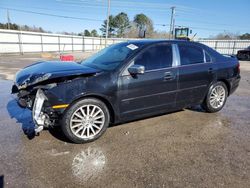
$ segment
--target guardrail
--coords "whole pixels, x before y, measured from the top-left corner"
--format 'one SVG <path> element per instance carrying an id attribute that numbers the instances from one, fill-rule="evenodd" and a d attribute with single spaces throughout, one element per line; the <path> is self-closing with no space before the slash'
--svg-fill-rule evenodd
<path id="1" fill-rule="evenodd" d="M 11 30 L 6 30 L 0 29 L 0 54 L 15 53 L 23 54 L 26 53 L 32 53 L 55 52 L 60 52 L 79 51 L 94 51 L 99 50 L 105 47 L 105 38 L 95 37 L 90 37 L 70 35 L 66 35 L 45 33 L 31 32 Z M 232 55 L 236 54 L 238 50 L 243 49 L 250 45 L 250 40 L 198 40 L 196 41 L 207 45 L 214 49 L 223 54 L 227 54 Z M 107 45 L 130 40 L 134 39 L 122 38 L 108 38 Z"/>

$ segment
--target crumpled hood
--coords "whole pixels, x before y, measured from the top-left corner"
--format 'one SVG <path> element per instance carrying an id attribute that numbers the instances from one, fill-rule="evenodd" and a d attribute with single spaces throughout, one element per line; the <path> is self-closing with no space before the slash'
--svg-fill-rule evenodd
<path id="1" fill-rule="evenodd" d="M 99 70 L 82 65 L 75 62 L 71 62 L 51 61 L 41 61 L 43 62 L 38 62 L 29 66 L 26 67 L 18 72 L 17 72 L 15 80 L 15 84 L 19 87 L 25 88 L 25 87 L 36 84 L 43 81 L 51 79 L 56 78 L 71 76 L 77 75 L 94 74 L 98 72 L 100 72 L 100 70 Z"/>

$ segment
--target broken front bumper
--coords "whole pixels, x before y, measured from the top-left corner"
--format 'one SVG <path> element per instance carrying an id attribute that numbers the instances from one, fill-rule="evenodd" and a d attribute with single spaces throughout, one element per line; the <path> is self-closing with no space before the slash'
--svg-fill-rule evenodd
<path id="1" fill-rule="evenodd" d="M 48 99 L 47 98 L 41 89 L 38 89 L 36 95 L 34 102 L 32 111 L 32 115 L 34 123 L 38 126 L 43 126 L 47 123 L 46 122 L 47 115 L 42 112 L 44 102 Z"/>

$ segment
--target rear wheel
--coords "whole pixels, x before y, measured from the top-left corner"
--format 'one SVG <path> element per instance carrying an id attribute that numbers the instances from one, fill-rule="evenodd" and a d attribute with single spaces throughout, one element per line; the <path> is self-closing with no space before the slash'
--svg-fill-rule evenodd
<path id="1" fill-rule="evenodd" d="M 62 122 L 62 129 L 66 137 L 70 140 L 75 143 L 84 143 L 96 140 L 98 138 L 104 133 L 107 128 L 109 124 L 110 118 L 109 112 L 105 104 L 101 101 L 97 99 L 91 98 L 86 98 L 73 104 L 66 112 L 63 117 Z"/>
<path id="2" fill-rule="evenodd" d="M 225 82 L 218 82 L 214 84 L 210 87 L 210 88 L 207 94 L 206 98 L 203 103 L 202 106 L 204 110 L 211 113 L 220 111 L 224 106 L 226 102 L 228 93 L 227 86 L 223 83 Z"/>

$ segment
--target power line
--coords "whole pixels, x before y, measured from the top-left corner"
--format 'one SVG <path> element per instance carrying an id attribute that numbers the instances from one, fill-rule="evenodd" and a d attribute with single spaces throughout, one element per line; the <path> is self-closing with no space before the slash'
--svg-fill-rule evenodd
<path id="1" fill-rule="evenodd" d="M 139 10 L 144 9 L 150 8 L 150 11 L 162 11 L 166 12 L 165 7 L 171 6 L 169 5 L 171 4 L 161 3 L 152 3 L 136 2 L 136 5 L 135 5 L 135 2 L 127 1 L 120 1 L 112 0 L 112 9 L 114 9 L 120 7 L 124 8 L 125 7 L 130 7 L 130 5 L 132 6 L 133 10 L 136 10 L 133 8 L 139 7 L 137 5 L 140 5 Z M 224 26 L 232 26 L 224 23 L 221 23 L 207 22 L 203 20 L 193 20 L 183 19 L 179 20 L 178 18 L 178 21 L 183 21 L 189 23 L 201 23 L 213 25 Z M 195 11 L 195 10 L 199 12 L 204 11 L 200 9 L 188 8 L 190 7 L 180 6 L 183 8 L 179 8 L 179 5 L 178 7 L 178 13 L 183 14 L 188 14 L 186 13 L 193 14 L 198 14 L 193 12 Z M 77 3 L 77 6 L 82 5 L 86 6 L 86 4 L 90 4 L 90 1 L 86 2 L 88 1 L 81 2 L 63 1 L 63 0 L 59 2 L 71 4 Z M 101 5 L 102 3 L 103 2 L 97 1 L 95 2 L 91 1 L 93 3 L 97 5 Z M 128 10 L 132 10 L 131 8 L 128 8 Z M 237 27 L 241 27 L 241 28 L 243 27 L 239 26 Z M 132 3 L 131 4 L 127 4 L 130 3 Z M 192 12 L 190 11 L 193 10 Z M 118 4 L 115 4 L 116 3 Z M 115 7 L 116 6 L 118 7 Z"/>
<path id="2" fill-rule="evenodd" d="M 127 5 L 125 6 L 135 7 L 137 4 L 139 8 L 146 7 L 152 8 L 154 7 L 165 8 L 169 8 L 173 6 L 173 4 L 165 3 L 148 3 L 142 2 L 126 1 L 122 1 L 112 0 L 113 7 L 114 6 L 119 5 L 117 6 L 122 6 Z M 81 1 L 75 2 L 77 1 L 60 0 L 62 1 L 57 1 L 57 3 L 64 4 L 68 4 L 83 5 L 90 4 L 101 5 L 105 5 L 104 1 Z M 188 10 L 193 8 L 188 7 L 179 5 L 180 9 Z"/>
<path id="3" fill-rule="evenodd" d="M 177 27 L 186 27 L 194 29 L 204 30 L 217 31 L 225 31 L 225 29 L 219 29 L 209 28 L 203 27 L 189 26 L 191 25 L 188 26 L 184 25 L 180 25 L 174 24 L 175 29 Z M 152 24 L 155 25 L 165 27 L 172 26 L 170 24 L 158 23 L 154 23 L 156 24 Z"/>
<path id="4" fill-rule="evenodd" d="M 68 19 L 83 20 L 94 21 L 99 22 L 103 22 L 103 20 L 89 18 L 81 17 L 77 17 L 69 16 L 54 14 L 39 12 L 25 10 L 13 8 L 3 7 L 0 6 L 0 9 L 5 9 L 14 11 L 27 13 L 41 15 L 55 17 Z M 219 29 L 203 27 L 189 26 L 182 26 L 176 25 L 174 26 L 181 27 L 187 27 L 195 29 L 203 30 L 216 31 L 223 31 L 226 29 Z M 168 24 L 163 24 L 157 23 L 153 25 L 164 26 L 171 26 Z M 7 14 L 8 23 L 10 23 L 10 19 L 8 19 L 8 15 Z M 192 21 L 195 22 L 197 21 Z M 172 26 L 173 28 L 173 23 Z"/>
<path id="5" fill-rule="evenodd" d="M 222 26 L 220 25 L 225 26 L 231 26 L 231 25 L 223 23 L 208 22 L 203 20 L 195 20 L 187 19 L 183 18 L 185 19 L 182 18 L 177 20 L 180 20 L 178 21 L 186 22 L 201 23 L 211 25 L 218 25 Z"/>
<path id="6" fill-rule="evenodd" d="M 212 25 L 225 26 L 230 27 L 231 25 L 220 23 L 209 22 L 200 20 L 196 20 L 186 19 L 180 18 L 182 19 L 178 19 L 178 21 L 190 23 L 190 22 L 193 23 L 202 23 Z M 65 10 L 57 9 L 52 9 L 37 7 L 29 7 L 31 8 L 43 10 L 53 11 L 57 10 L 58 11 L 64 11 L 65 13 Z M 62 17 L 65 18 L 65 17 L 68 18 L 73 18 L 82 20 L 86 19 L 89 20 L 89 18 L 82 18 L 65 16 L 50 14 L 50 16 Z M 35 11 L 30 11 L 18 9 L 15 9 L 16 11 L 29 13 L 33 12 L 32 13 Z M 42 15 L 46 14 L 48 16 L 49 13 L 42 13 Z M 165 24 L 154 24 L 157 25 L 167 25 Z M 100 20 L 94 19 L 96 20 L 94 21 L 102 21 Z M 70 12 L 76 12 L 74 11 L 67 11 Z M 242 28 L 244 27 L 241 26 L 237 26 Z M 13 10 L 13 8 L 9 8 L 11 10 Z M 7 9 L 8 8 L 3 8 L 3 9 Z M 180 11 L 178 8 L 178 12 Z M 39 14 L 41 13 L 37 13 L 35 14 Z"/>
<path id="7" fill-rule="evenodd" d="M 210 29 L 212 28 L 199 27 L 193 26 L 189 26 L 189 28 L 197 29 L 202 30 L 216 31 L 225 31 L 225 29 L 212 29 L 214 28 Z M 187 26 L 186 25 L 186 27 L 187 27 Z"/>
<path id="8" fill-rule="evenodd" d="M 78 17 L 67 16 L 61 15 L 53 14 L 38 12 L 31 11 L 18 9 L 4 7 L 0 7 L 0 9 L 6 9 L 19 12 L 29 13 L 33 14 L 42 15 L 54 17 L 65 18 L 70 19 L 81 20 L 96 21 L 100 22 L 100 21 L 102 22 L 103 20 L 94 19 L 90 18 Z"/>
<path id="9" fill-rule="evenodd" d="M 136 2 L 136 5 L 135 2 L 127 1 L 123 2 L 119 1 L 115 1 L 113 0 L 112 3 L 112 9 L 118 9 L 120 8 L 128 10 L 142 10 L 142 8 L 145 9 L 150 9 L 150 11 L 165 11 L 166 8 L 171 8 L 172 6 L 171 4 L 161 3 L 163 4 L 156 3 L 158 4 L 152 3 Z M 96 8 L 106 8 L 105 4 L 103 2 L 95 1 L 88 2 L 88 1 L 81 2 L 65 1 L 61 0 L 63 1 L 58 1 L 58 3 L 63 4 L 61 5 L 66 4 L 71 6 L 80 7 L 78 6 L 83 7 L 91 7 L 89 6 Z M 187 10 L 191 10 L 191 8 L 182 6 L 177 6 L 180 7 L 180 11 L 186 12 L 190 12 Z"/>
<path id="10" fill-rule="evenodd" d="M 149 7 L 139 7 L 136 8 L 136 6 L 129 8 L 123 7 L 125 6 L 119 7 L 112 6 L 112 9 L 116 10 L 120 10 L 122 11 L 126 10 L 141 11 L 142 9 L 143 8 L 145 10 L 146 8 L 149 13 L 149 11 L 152 12 L 157 12 L 166 13 L 166 10 L 164 9 L 156 9 L 158 8 L 153 9 Z M 83 8 L 97 8 L 106 9 L 106 7 L 105 6 L 93 5 L 83 5 L 69 4 L 69 6 L 73 6 L 73 7 L 82 9 Z M 57 10 L 55 11 L 72 12 L 77 12 L 72 10 L 58 9 L 52 9 L 37 7 L 28 7 L 30 8 L 44 10 L 54 11 Z M 26 8 L 26 7 L 18 5 L 15 7 L 19 7 Z"/>
<path id="11" fill-rule="evenodd" d="M 202 23 L 208 25 L 206 24 L 213 25 L 224 26 L 231 27 L 231 25 L 223 23 L 208 22 L 203 20 L 195 20 L 191 19 L 181 18 L 182 19 L 178 19 L 178 21 L 189 23 L 189 22 L 196 23 Z M 66 11 L 64 8 L 64 10 L 60 9 L 53 9 L 38 7 L 28 7 L 30 8 L 44 10 L 53 11 L 57 10 L 58 11 Z M 93 6 L 84 6 L 86 9 L 86 7 L 97 8 L 105 8 L 106 10 L 106 7 L 102 6 L 103 7 Z M 182 12 L 186 12 L 188 11 L 182 10 L 178 8 L 178 13 L 183 14 Z M 81 6 L 72 4 L 72 6 L 74 6 L 79 8 L 83 7 Z M 79 2 L 78 3 L 88 3 L 90 1 L 86 1 L 82 2 L 83 1 Z M 69 12 L 77 12 L 72 10 L 67 10 L 68 13 Z M 25 6 L 17 5 L 15 6 L 19 7 L 23 7 Z M 155 11 L 153 10 L 159 11 L 159 9 L 156 9 L 152 10 L 151 8 L 151 11 Z M 68 3 L 70 2 L 59 1 L 59 2 Z M 160 10 L 165 12 L 165 7 L 164 9 Z M 113 7 L 112 5 L 112 9 L 115 9 L 114 5 Z M 96 3 L 103 3 L 101 2 L 93 2 Z M 241 26 L 237 26 L 242 28 L 244 28 Z M 74 3 L 76 3 L 78 2 L 71 2 Z M 115 0 L 111 1 L 114 2 L 114 1 Z M 178 16 L 178 15 L 179 14 L 175 15 Z M 125 2 L 120 2 L 123 3 Z M 134 5 L 133 7 L 135 7 Z"/>
<path id="12" fill-rule="evenodd" d="M 51 9 L 49 8 L 39 7 L 33 6 L 29 6 L 28 8 L 41 10 L 54 11 L 56 11 L 65 12 L 63 13 L 68 12 L 74 12 L 75 14 L 76 10 L 61 9 L 55 8 Z M 27 7 L 28 6 L 24 6 L 15 4 L 14 7 L 12 4 L 12 8 L 18 8 L 16 9 L 21 8 L 27 8 Z M 3 6 L 7 6 L 9 5 L 5 5 Z"/>
<path id="13" fill-rule="evenodd" d="M 177 27 L 186 27 L 194 29 L 204 30 L 217 31 L 225 31 L 225 29 L 217 29 L 209 28 L 201 27 L 191 26 L 177 25 L 175 23 L 174 27 L 175 25 L 175 29 Z M 165 24 L 157 23 L 153 25 L 163 26 L 162 27 L 170 26 L 170 24 Z"/>

